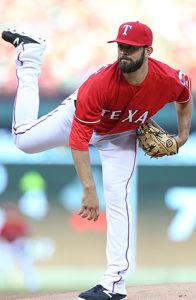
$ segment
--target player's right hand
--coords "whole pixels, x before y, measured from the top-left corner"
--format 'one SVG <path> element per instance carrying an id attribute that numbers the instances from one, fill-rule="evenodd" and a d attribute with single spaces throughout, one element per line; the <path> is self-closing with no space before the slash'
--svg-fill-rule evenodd
<path id="1" fill-rule="evenodd" d="M 91 186 L 93 187 L 84 188 L 83 190 L 83 194 L 81 208 L 78 214 L 83 218 L 87 218 L 87 220 L 92 220 L 97 221 L 99 216 L 99 202 L 95 186 Z"/>

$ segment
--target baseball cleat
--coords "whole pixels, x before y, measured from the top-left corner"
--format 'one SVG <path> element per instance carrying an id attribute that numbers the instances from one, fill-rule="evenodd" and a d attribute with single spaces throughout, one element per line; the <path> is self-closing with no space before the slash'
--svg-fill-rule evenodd
<path id="1" fill-rule="evenodd" d="M 101 285 L 98 285 L 94 287 L 93 288 L 81 293 L 78 297 L 78 300 L 116 300 L 127 299 L 126 295 L 121 294 L 112 292 L 108 290 Z"/>
<path id="2" fill-rule="evenodd" d="M 14 29 L 7 29 L 2 32 L 2 39 L 10 43 L 16 47 L 17 47 L 20 45 L 32 43 L 41 44 L 47 43 L 46 42 L 45 40 L 41 38 L 37 38 L 33 36 L 31 37 L 23 32 L 18 32 Z"/>

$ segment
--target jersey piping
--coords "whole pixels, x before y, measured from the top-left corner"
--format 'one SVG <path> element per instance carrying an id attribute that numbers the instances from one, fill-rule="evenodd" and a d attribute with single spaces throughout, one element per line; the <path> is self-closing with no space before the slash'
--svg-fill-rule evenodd
<path id="1" fill-rule="evenodd" d="M 79 121 L 83 123 L 89 124 L 93 124 L 98 123 L 102 120 L 100 119 L 97 121 L 86 121 L 79 119 L 74 113 L 74 117 Z"/>

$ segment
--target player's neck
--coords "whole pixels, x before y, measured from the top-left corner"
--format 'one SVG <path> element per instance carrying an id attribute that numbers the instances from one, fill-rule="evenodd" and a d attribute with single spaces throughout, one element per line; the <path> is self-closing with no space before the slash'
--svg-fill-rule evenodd
<path id="1" fill-rule="evenodd" d="M 136 71 L 131 73 L 123 73 L 124 76 L 127 82 L 134 85 L 140 85 L 145 79 L 148 73 L 148 61 L 145 61 L 141 67 Z"/>

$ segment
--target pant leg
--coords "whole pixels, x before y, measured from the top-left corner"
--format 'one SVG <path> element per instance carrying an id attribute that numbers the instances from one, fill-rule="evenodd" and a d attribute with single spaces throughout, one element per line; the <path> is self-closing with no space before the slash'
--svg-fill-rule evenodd
<path id="1" fill-rule="evenodd" d="M 125 281 L 125 277 L 130 265 L 130 246 L 131 238 L 130 240 L 131 222 L 131 211 L 129 198 L 130 194 L 130 186 L 134 171 L 136 159 L 136 143 L 135 134 L 124 133 L 122 134 L 112 136 L 108 136 L 108 140 L 102 140 L 94 145 L 99 149 L 102 165 L 104 194 L 106 205 L 107 229 L 107 269 L 102 280 L 100 282 L 101 285 L 114 292 L 126 294 Z"/>
<path id="2" fill-rule="evenodd" d="M 20 270 L 21 275 L 23 280 L 24 288 L 29 290 L 30 291 L 35 291 L 39 290 L 40 286 L 38 279 L 38 275 L 35 267 L 33 255 L 30 253 L 28 253 L 27 244 L 26 246 L 27 239 L 21 237 L 11 243 L 12 252 L 13 258 L 15 261 Z"/>
<path id="3" fill-rule="evenodd" d="M 68 143 L 71 125 L 75 108 L 74 101 L 77 93 L 75 93 L 59 105 L 56 109 L 44 116 L 38 119 L 39 103 L 39 90 L 38 81 L 41 70 L 42 58 L 44 47 L 38 44 L 26 44 L 17 48 L 18 56 L 16 63 L 18 83 L 17 96 L 16 94 L 13 116 L 13 127 L 12 132 L 16 146 L 23 151 L 29 153 L 34 153 L 43 151 L 52 148 L 60 146 L 66 146 Z"/>

